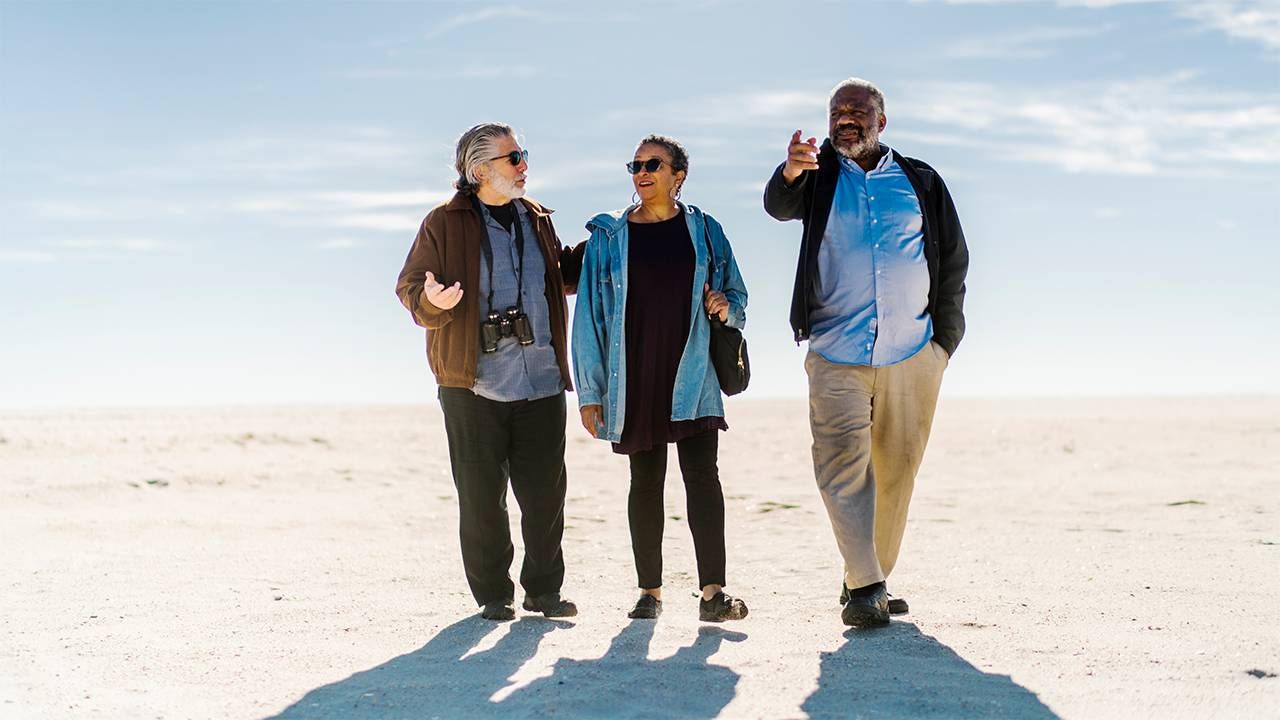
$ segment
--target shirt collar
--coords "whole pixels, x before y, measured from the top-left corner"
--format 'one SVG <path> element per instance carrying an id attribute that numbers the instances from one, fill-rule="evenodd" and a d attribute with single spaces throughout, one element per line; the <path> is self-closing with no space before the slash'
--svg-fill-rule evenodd
<path id="1" fill-rule="evenodd" d="M 479 204 L 486 224 L 495 229 L 505 233 L 509 233 L 513 231 L 506 228 L 489 212 L 488 206 L 481 202 Z M 515 211 L 515 220 L 522 222 L 525 220 L 526 212 L 523 204 L 517 200 L 512 200 L 511 203 L 514 207 Z"/>
<path id="2" fill-rule="evenodd" d="M 842 167 L 848 170 L 855 170 L 859 173 L 868 175 L 883 172 L 887 169 L 895 162 L 893 158 L 894 151 L 890 146 L 880 143 L 882 154 L 876 166 L 869 172 L 865 172 L 857 162 L 837 152 L 837 156 L 840 160 Z"/>

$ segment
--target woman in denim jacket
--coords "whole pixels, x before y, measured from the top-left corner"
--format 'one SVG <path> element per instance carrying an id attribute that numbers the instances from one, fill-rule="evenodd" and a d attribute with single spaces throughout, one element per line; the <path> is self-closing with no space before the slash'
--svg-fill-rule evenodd
<path id="1" fill-rule="evenodd" d="M 624 210 L 599 214 L 586 225 L 591 232 L 578 289 L 572 336 L 572 351 L 582 423 L 593 437 L 612 441 L 615 452 L 629 456 L 631 480 L 627 513 L 641 595 L 629 617 L 655 619 L 661 612 L 662 537 L 664 516 L 663 487 L 669 443 L 675 443 L 688 499 L 687 515 L 695 547 L 702 596 L 700 620 L 718 622 L 747 616 L 746 604 L 722 591 L 725 584 L 724 502 L 717 469 L 718 431 L 727 430 L 719 384 L 709 358 L 710 314 L 736 329 L 745 325 L 746 288 L 720 224 L 699 209 L 677 201 L 688 171 L 688 154 L 675 139 L 651 134 L 641 142 L 628 166 L 639 202 Z M 710 274 L 708 242 L 715 252 Z"/>

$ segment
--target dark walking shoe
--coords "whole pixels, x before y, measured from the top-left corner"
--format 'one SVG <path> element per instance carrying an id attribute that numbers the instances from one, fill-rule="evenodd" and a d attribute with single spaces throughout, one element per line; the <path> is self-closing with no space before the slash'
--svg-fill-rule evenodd
<path id="1" fill-rule="evenodd" d="M 514 620 L 515 616 L 515 612 L 511 600 L 500 600 L 491 602 L 485 604 L 481 612 L 481 616 L 485 619 L 495 621 L 507 621 Z"/>
<path id="2" fill-rule="evenodd" d="M 628 617 L 632 619 L 657 619 L 662 612 L 662 602 L 648 593 L 642 593 L 632 610 L 628 613 Z"/>
<path id="3" fill-rule="evenodd" d="M 523 609 L 530 612 L 540 612 L 547 618 L 572 617 L 576 616 L 578 612 L 576 605 L 572 601 L 562 598 L 559 593 L 550 593 L 540 596 L 530 596 L 526 595 L 523 601 Z"/>
<path id="4" fill-rule="evenodd" d="M 844 624 L 853 627 L 868 627 L 883 626 L 889 624 L 888 595 L 883 582 L 879 582 L 865 587 L 849 590 L 849 598 L 842 609 L 841 618 Z"/>
<path id="5" fill-rule="evenodd" d="M 699 609 L 699 620 L 707 622 L 722 622 L 728 620 L 739 620 L 745 618 L 748 614 L 748 608 L 742 600 L 728 595 L 721 591 L 716 593 L 710 600 L 700 600 Z"/>
<path id="6" fill-rule="evenodd" d="M 909 613 L 909 607 L 907 602 L 904 598 L 894 597 L 891 593 L 888 595 L 887 608 L 890 615 L 902 615 Z"/>
<path id="7" fill-rule="evenodd" d="M 889 593 L 887 607 L 890 615 L 900 615 L 909 613 L 909 606 L 906 600 L 903 598 L 896 597 Z M 842 606 L 848 602 L 849 598 L 849 589 L 842 580 L 842 588 L 839 601 Z"/>

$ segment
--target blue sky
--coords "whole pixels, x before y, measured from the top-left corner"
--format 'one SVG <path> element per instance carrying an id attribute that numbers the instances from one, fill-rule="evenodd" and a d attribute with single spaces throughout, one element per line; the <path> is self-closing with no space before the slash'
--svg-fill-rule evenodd
<path id="1" fill-rule="evenodd" d="M 665 132 L 686 142 L 693 162 L 685 196 L 724 222 L 751 292 L 748 329 L 758 397 L 803 394 L 804 374 L 786 319 L 800 225 L 776 223 L 762 212 L 759 193 L 795 128 L 822 137 L 827 91 L 850 74 L 875 80 L 887 94 L 887 143 L 938 168 L 956 198 L 972 251 L 966 335 L 943 389 L 953 395 L 1280 393 L 1280 281 L 1280 5 L 1275 2 L 967 1 L 796 3 L 749 2 L 611 3 L 55 3 L 2 1 L 0 11 L 0 407 L 313 402 L 425 402 L 435 396 L 419 331 L 393 295 L 395 278 L 422 215 L 448 194 L 452 146 L 461 129 L 498 118 L 516 125 L 531 156 L 529 193 L 551 207 L 563 242 L 581 241 L 588 216 L 627 204 L 632 190 L 623 165 L 644 133 Z"/>

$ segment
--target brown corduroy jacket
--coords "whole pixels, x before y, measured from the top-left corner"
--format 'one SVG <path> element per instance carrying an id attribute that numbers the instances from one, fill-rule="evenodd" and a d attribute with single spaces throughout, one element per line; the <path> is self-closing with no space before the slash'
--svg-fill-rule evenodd
<path id="1" fill-rule="evenodd" d="M 438 385 L 471 389 L 475 384 L 480 326 L 478 290 L 483 226 L 469 196 L 457 192 L 451 200 L 431 210 L 423 221 L 398 279 L 396 293 L 417 324 L 426 329 L 427 356 Z M 545 286 L 553 345 L 566 389 L 572 389 L 567 347 L 567 306 L 565 295 L 575 293 L 585 242 L 573 248 L 562 247 L 550 218 L 552 211 L 529 199 L 521 199 L 534 227 L 546 269 Z M 458 304 L 449 310 L 441 310 L 428 303 L 422 293 L 428 270 L 446 287 L 460 281 L 463 295 Z"/>

